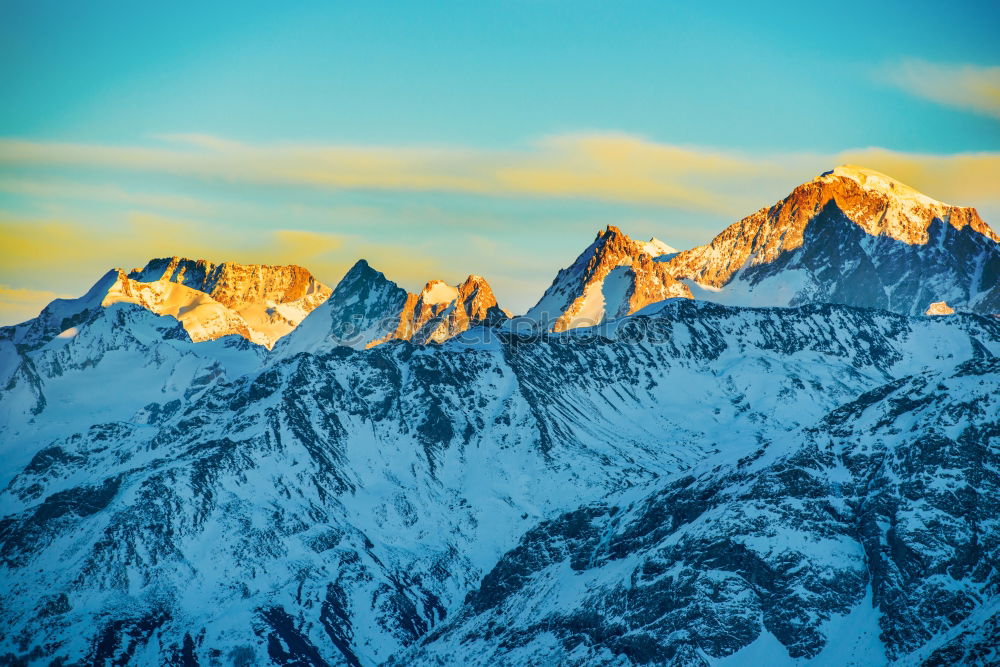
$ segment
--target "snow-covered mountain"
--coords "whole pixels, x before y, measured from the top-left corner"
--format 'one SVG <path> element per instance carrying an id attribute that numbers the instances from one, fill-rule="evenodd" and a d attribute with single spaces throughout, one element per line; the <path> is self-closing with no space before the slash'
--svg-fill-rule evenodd
<path id="1" fill-rule="evenodd" d="M 0 642 L 13 657 L 38 662 L 240 664 L 528 664 L 555 660 L 578 664 L 715 660 L 741 650 L 768 651 L 777 658 L 819 655 L 838 646 L 838 627 L 858 628 L 858 657 L 928 655 L 960 639 L 958 650 L 981 650 L 996 601 L 995 492 L 988 440 L 999 426 L 986 393 L 995 392 L 1000 321 L 981 317 L 915 318 L 839 306 L 749 310 L 675 298 L 602 326 L 527 340 L 499 332 L 493 343 L 420 346 L 402 340 L 359 351 L 328 342 L 306 354 L 274 358 L 245 373 L 193 372 L 186 392 L 152 382 L 182 365 L 183 353 L 232 340 L 258 355 L 264 352 L 236 337 L 195 345 L 175 326 L 130 303 L 99 310 L 65 345 L 32 352 L 34 369 L 75 366 L 64 374 L 108 410 L 34 438 L 21 437 L 1 503 L 0 545 L 6 588 Z M 121 383 L 116 374 L 140 357 L 152 360 Z M 42 390 L 70 380 L 53 371 L 43 377 Z M 904 636 L 892 634 L 915 613 L 921 621 Z M 147 392 L 114 404 L 134 384 Z M 23 395 L 33 381 L 26 375 L 14 384 Z M 126 342 L 131 330 L 145 332 L 140 344 Z M 24 417 L 5 418 L 23 429 Z"/>
<path id="2" fill-rule="evenodd" d="M 672 256 L 676 250 L 654 237 L 645 243 L 632 240 L 613 225 L 599 232 L 596 238 L 570 266 L 559 271 L 553 282 L 536 305 L 517 321 L 517 327 L 531 325 L 545 331 L 563 331 L 582 326 L 592 326 L 607 320 L 628 315 L 652 303 L 675 297 L 691 297 L 690 289 L 673 278 L 664 264 L 653 260 L 662 256 Z"/>
<path id="3" fill-rule="evenodd" d="M 638 243 L 610 226 L 555 281 L 527 318 L 529 335 L 507 317 L 484 279 L 472 275 L 459 286 L 433 281 L 411 294 L 361 260 L 331 292 L 302 269 L 157 259 L 134 272 L 109 271 L 83 298 L 53 301 L 34 321 L 0 329 L 0 664 L 353 665 L 993 665 L 1000 660 L 1000 318 L 993 317 L 997 286 L 996 237 L 972 210 L 945 206 L 866 169 L 840 168 L 798 188 L 789 198 L 736 224 L 707 246 L 680 253 L 656 239 Z M 692 297 L 697 297 L 799 305 L 795 307 L 735 307 Z"/>
<path id="4" fill-rule="evenodd" d="M 923 314 L 932 303 L 943 301 L 960 312 L 1000 313 L 1000 239 L 972 208 L 946 205 L 878 172 L 854 166 L 840 166 L 795 189 L 788 197 L 731 225 L 709 243 L 677 254 L 666 262 L 670 273 L 691 287 L 695 297 L 737 305 L 793 306 L 806 303 L 829 302 L 886 309 L 906 314 Z"/>
<path id="5" fill-rule="evenodd" d="M 357 262 L 337 285 L 328 301 L 320 307 L 291 335 L 284 339 L 276 350 L 280 357 L 328 347 L 332 342 L 358 349 L 368 348 L 393 340 L 405 340 L 421 344 L 440 343 L 475 326 L 495 327 L 508 318 L 507 313 L 499 307 L 493 291 L 483 277 L 471 274 L 461 285 L 451 286 L 439 280 L 429 281 L 420 293 L 409 293 L 377 271 L 362 259 Z"/>

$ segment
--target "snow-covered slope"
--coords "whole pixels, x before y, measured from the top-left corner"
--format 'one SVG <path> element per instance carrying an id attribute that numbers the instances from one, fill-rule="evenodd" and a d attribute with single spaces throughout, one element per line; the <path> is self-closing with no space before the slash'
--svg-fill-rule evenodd
<path id="1" fill-rule="evenodd" d="M 45 307 L 37 317 L 17 325 L 0 327 L 0 340 L 7 341 L 20 349 L 27 350 L 35 348 L 45 343 L 90 317 L 101 305 L 108 293 L 120 278 L 120 270 L 111 270 L 104 274 L 83 296 L 73 299 L 55 299 Z"/>
<path id="2" fill-rule="evenodd" d="M 569 267 L 562 269 L 536 305 L 514 323 L 519 328 L 529 325 L 545 331 L 563 331 L 577 327 L 593 326 L 606 320 L 628 315 L 652 303 L 674 297 L 691 297 L 690 290 L 671 276 L 663 264 L 653 259 L 677 251 L 654 238 L 645 243 L 634 241 L 614 226 L 608 226 L 605 230 L 598 233 L 596 239 Z"/>
<path id="3" fill-rule="evenodd" d="M 460 337 L 433 347 L 395 341 L 363 351 L 323 342 L 304 354 L 274 358 L 241 377 L 222 372 L 123 417 L 130 405 L 38 438 L 0 497 L 0 549 L 5 587 L 0 650 L 15 656 L 99 663 L 378 664 L 393 658 L 403 664 L 527 664 L 562 655 L 572 665 L 664 661 L 644 633 L 681 655 L 720 657 L 755 641 L 762 618 L 786 657 L 823 649 L 835 621 L 865 601 L 866 579 L 882 581 L 844 536 L 858 514 L 884 534 L 903 519 L 874 515 L 917 490 L 876 492 L 891 469 L 861 451 L 857 463 L 821 461 L 821 469 L 779 468 L 779 462 L 821 446 L 836 453 L 860 439 L 840 428 L 874 429 L 870 447 L 895 448 L 911 417 L 834 419 L 846 406 L 895 392 L 900 410 L 929 410 L 920 425 L 937 418 L 945 437 L 980 448 L 973 436 L 992 437 L 996 412 L 979 395 L 996 387 L 993 361 L 1000 350 L 1000 322 L 981 317 L 914 318 L 840 306 L 747 310 L 675 298 L 603 326 L 530 339 L 497 333 L 493 344 L 466 345 Z M 953 651 L 974 650 L 985 631 L 972 620 L 997 600 L 987 570 L 956 574 L 960 589 L 982 596 L 974 606 L 947 604 L 930 577 L 967 544 L 966 533 L 936 531 L 919 557 L 889 550 L 922 587 L 920 619 L 930 634 L 887 640 L 887 651 L 931 651 L 961 636 Z M 944 500 L 966 492 L 950 471 L 967 464 L 939 459 L 929 443 L 906 445 Z M 169 360 L 176 343 L 197 349 L 176 327 L 150 336 L 141 355 Z M 990 459 L 977 468 L 970 457 L 968 478 L 982 490 L 977 517 L 996 503 L 995 489 L 971 475 L 993 475 Z M 665 552 L 691 523 L 708 524 L 688 554 Z M 127 303 L 99 311 L 102 319 L 119 313 L 157 324 L 168 322 Z M 872 595 L 886 617 L 905 603 L 892 597 L 902 584 Z M 688 624 L 668 636 L 665 628 L 683 618 L 704 619 L 705 631 Z M 147 366 L 144 383 L 159 390 L 163 371 Z M 109 351 L 82 361 L 104 369 L 116 352 Z M 869 506 L 813 498 L 879 499 Z M 734 536 L 715 518 L 741 521 Z M 970 523 L 981 544 L 991 528 Z M 743 521 L 743 507 L 760 512 L 758 521 Z M 671 558 L 691 571 L 678 580 Z M 706 550 L 716 535 L 732 541 Z M 746 535 L 744 552 L 727 548 Z M 127 385 L 144 386 L 137 369 Z M 789 543 L 785 523 L 800 531 Z M 970 554 L 961 562 L 991 564 Z"/>
<path id="4" fill-rule="evenodd" d="M 242 376 L 262 363 L 264 349 L 234 335 L 203 343 L 193 343 L 179 322 L 171 317 L 160 317 L 134 304 L 121 303 L 89 310 L 86 319 L 74 318 L 75 324 L 49 340 L 30 348 L 17 346 L 9 339 L 0 339 L 0 483 L 5 483 L 45 445 L 57 438 L 101 422 L 129 421 L 150 404 L 179 404 L 180 399 L 196 395 L 214 383 Z"/>
<path id="5" fill-rule="evenodd" d="M 767 438 L 749 455 L 703 464 L 659 482 L 653 492 L 638 499 L 610 498 L 545 521 L 529 531 L 466 598 L 463 607 L 418 647 L 397 657 L 392 664 L 451 664 L 457 654 L 469 665 L 574 664 L 773 665 L 995 664 L 1000 655 L 998 569 L 1000 562 L 1000 453 L 989 441 L 1000 436 L 1000 400 L 996 391 L 1000 362 L 993 356 L 915 373 L 886 383 L 835 409 L 809 427 Z"/>
<path id="6" fill-rule="evenodd" d="M 151 282 L 142 282 L 131 279 L 120 271 L 118 279 L 110 288 L 101 303 L 102 308 L 119 303 L 129 303 L 138 305 L 155 314 L 171 316 L 181 322 L 193 342 L 209 341 L 226 335 L 237 335 L 258 344 L 270 346 L 270 339 L 251 328 L 244 318 L 234 310 L 217 301 L 207 294 L 180 283 L 167 280 L 159 280 Z"/>
<path id="7" fill-rule="evenodd" d="M 886 309 L 912 315 L 924 313 L 933 302 L 945 301 L 958 311 L 1000 314 L 1000 239 L 972 208 L 945 205 L 880 173 L 858 167 L 841 166 L 795 189 L 787 198 L 730 226 L 706 245 L 682 252 L 666 261 L 670 273 L 690 286 L 695 297 L 735 305 L 792 306 L 806 303 L 829 302 Z"/>
<path id="8" fill-rule="evenodd" d="M 358 349 L 368 348 L 393 340 L 405 340 L 422 344 L 442 342 L 472 327 L 498 325 L 508 317 L 498 305 L 490 286 L 482 276 L 471 275 L 459 286 L 451 286 L 439 280 L 431 280 L 419 294 L 409 293 L 374 269 L 364 260 L 359 260 L 338 284 L 329 300 L 308 317 L 296 331 L 281 342 L 276 351 L 279 358 L 338 344 Z"/>
<path id="9" fill-rule="evenodd" d="M 651 256 L 656 258 L 665 256 L 670 256 L 679 252 L 678 250 L 658 239 L 654 237 L 642 245 L 644 251 Z"/>

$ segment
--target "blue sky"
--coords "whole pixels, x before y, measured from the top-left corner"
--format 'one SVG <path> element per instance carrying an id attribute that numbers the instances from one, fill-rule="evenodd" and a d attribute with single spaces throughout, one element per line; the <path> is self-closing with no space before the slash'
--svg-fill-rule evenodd
<path id="1" fill-rule="evenodd" d="M 487 276 L 504 304 L 517 312 L 530 306 L 551 279 L 606 223 L 685 248 L 706 240 L 728 223 L 776 199 L 836 161 L 862 161 L 950 203 L 975 205 L 996 228 L 1000 221 L 1000 6 L 988 3 L 808 3 L 764 8 L 748 2 L 672 6 L 662 2 L 303 2 L 290 9 L 277 3 L 61 3 L 34 0 L 0 4 L 0 224 L 5 260 L 0 270 L 0 321 L 21 320 L 54 294 L 79 294 L 109 266 L 143 263 L 149 254 L 200 254 L 214 260 L 299 262 L 333 284 L 359 255 L 412 290 L 433 277 L 456 282 L 472 271 Z"/>

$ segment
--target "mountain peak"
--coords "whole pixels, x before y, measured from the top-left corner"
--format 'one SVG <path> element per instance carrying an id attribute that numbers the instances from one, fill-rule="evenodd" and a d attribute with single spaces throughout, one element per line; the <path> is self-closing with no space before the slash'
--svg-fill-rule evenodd
<path id="1" fill-rule="evenodd" d="M 949 205 L 936 200 L 878 171 L 854 165 L 841 165 L 795 188 L 786 198 L 731 225 L 707 244 L 678 254 L 666 262 L 673 277 L 690 280 L 707 290 L 703 298 L 758 305 L 795 305 L 804 301 L 828 300 L 860 306 L 883 308 L 916 315 L 923 312 L 931 301 L 947 298 L 954 304 L 965 308 L 977 303 L 994 302 L 996 296 L 985 296 L 995 287 L 994 273 L 1000 253 L 995 243 L 1000 239 L 972 208 Z M 719 289 L 733 282 L 726 295 L 717 294 Z M 773 288 L 759 286 L 767 275 Z M 750 299 L 750 291 L 760 295 Z"/>
<path id="2" fill-rule="evenodd" d="M 302 324 L 299 331 L 279 348 L 281 357 L 321 348 L 330 343 L 358 348 L 368 348 L 394 340 L 403 340 L 417 343 L 442 342 L 473 326 L 483 325 L 494 326 L 508 317 L 498 306 L 493 292 L 484 277 L 473 274 L 457 287 L 438 279 L 429 280 L 419 293 L 410 293 L 373 268 L 363 260 L 359 260 L 338 284 L 326 304 Z"/>
<path id="3" fill-rule="evenodd" d="M 940 215 L 944 215 L 948 205 L 920 192 L 916 189 L 878 171 L 856 165 L 845 164 L 823 174 L 815 180 L 828 183 L 840 179 L 848 179 L 870 193 L 875 192 L 917 205 L 925 207 Z"/>
<path id="4" fill-rule="evenodd" d="M 307 269 L 297 265 L 242 264 L 233 262 L 218 263 L 203 259 L 195 260 L 179 256 L 151 259 L 142 270 L 129 273 L 128 278 L 142 282 L 151 282 L 163 280 L 179 283 L 208 294 L 231 308 L 239 308 L 248 304 L 263 301 L 282 303 L 320 292 L 329 293 L 330 289 L 316 280 Z"/>
<path id="5" fill-rule="evenodd" d="M 876 170 L 850 164 L 838 166 L 796 189 L 789 197 L 795 203 L 801 203 L 803 197 L 808 200 L 817 199 L 821 206 L 833 199 L 845 214 L 868 234 L 874 236 L 886 236 L 910 244 L 926 244 L 929 238 L 928 229 L 934 220 L 940 220 L 958 230 L 968 227 L 994 241 L 1000 242 L 1000 238 L 980 217 L 974 208 L 946 204 Z"/>
<path id="6" fill-rule="evenodd" d="M 469 295 L 478 291 L 487 291 L 492 298 L 492 289 L 484 277 L 476 274 L 471 274 L 457 287 L 460 300 L 464 300 Z"/>
<path id="7" fill-rule="evenodd" d="M 364 259 L 359 259 L 346 273 L 338 284 L 336 289 L 342 291 L 348 286 L 354 286 L 355 290 L 360 284 L 381 283 L 390 283 L 394 288 L 401 289 L 394 283 L 387 278 L 384 274 L 373 267 Z"/>
<path id="8" fill-rule="evenodd" d="M 608 225 L 605 230 L 599 231 L 594 242 L 583 251 L 572 265 L 560 271 L 551 285 L 536 305 L 525 314 L 525 318 L 533 320 L 546 330 L 560 331 L 583 326 L 593 326 L 605 320 L 628 315 L 652 303 L 674 297 L 691 297 L 689 288 L 675 280 L 661 263 L 652 258 L 662 253 L 660 248 L 632 240 L 616 226 Z"/>

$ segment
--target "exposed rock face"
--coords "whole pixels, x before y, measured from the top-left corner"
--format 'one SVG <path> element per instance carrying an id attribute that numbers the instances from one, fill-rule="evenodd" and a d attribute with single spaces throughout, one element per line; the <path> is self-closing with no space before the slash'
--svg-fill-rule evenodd
<path id="1" fill-rule="evenodd" d="M 592 326 L 607 320 L 631 314 L 652 303 L 675 297 L 691 298 L 691 290 L 672 276 L 663 263 L 657 262 L 653 258 L 674 250 L 654 238 L 646 243 L 634 241 L 614 226 L 608 226 L 606 230 L 599 232 L 595 240 L 576 260 L 570 267 L 561 270 L 538 303 L 519 319 L 532 322 L 544 330 L 558 332 L 582 326 Z"/>
<path id="2" fill-rule="evenodd" d="M 408 340 L 422 344 L 443 342 L 475 326 L 497 326 L 507 319 L 507 315 L 498 305 L 492 290 L 484 278 L 471 274 L 459 287 L 448 286 L 443 281 L 430 281 L 419 294 L 408 294 L 407 301 L 399 317 L 399 326 L 388 337 L 372 342 L 369 346 L 390 340 Z"/>
<path id="3" fill-rule="evenodd" d="M 930 301 L 945 300 L 960 310 L 988 313 L 1000 311 L 1000 239 L 972 208 L 945 205 L 879 173 L 857 167 L 840 167 L 796 188 L 787 198 L 730 226 L 708 244 L 679 253 L 666 263 L 674 276 L 707 289 L 696 289 L 696 297 L 734 304 L 784 306 L 823 301 L 886 309 L 914 315 L 923 313 Z"/>
<path id="4" fill-rule="evenodd" d="M 215 264 L 207 261 L 174 257 L 151 260 L 143 269 L 135 269 L 127 278 L 133 282 L 153 284 L 153 289 L 143 288 L 145 292 L 159 294 L 151 300 L 160 303 L 176 302 L 182 294 L 193 302 L 168 308 L 179 312 L 194 341 L 209 340 L 225 335 L 236 333 L 269 348 L 280 338 L 290 332 L 312 311 L 330 296 L 331 289 L 318 281 L 304 268 L 297 266 L 245 265 L 230 263 Z M 205 295 L 230 311 L 220 315 L 217 308 L 208 309 L 215 324 L 209 327 L 195 315 L 184 316 L 188 311 L 205 303 L 204 299 L 185 291 L 172 288 L 172 283 Z M 153 310 L 162 314 L 178 315 L 174 312 Z M 128 289 L 134 293 L 140 289 L 131 284 Z"/>
<path id="5" fill-rule="evenodd" d="M 188 286 L 211 296 L 217 301 L 238 312 L 249 306 L 270 302 L 279 303 L 290 303 L 306 297 L 321 294 L 329 295 L 330 289 L 318 281 L 305 269 L 296 265 L 243 265 L 229 262 L 218 264 L 202 260 L 174 257 L 151 260 L 143 269 L 135 270 L 130 274 L 130 278 L 143 282 L 166 280 Z"/>
<path id="6" fill-rule="evenodd" d="M 944 301 L 931 303 L 925 313 L 927 315 L 949 315 L 954 314 L 955 311 Z"/>
<path id="7" fill-rule="evenodd" d="M 293 335 L 288 337 L 276 351 L 282 356 L 324 347 L 333 342 L 357 349 L 367 348 L 394 340 L 404 340 L 422 344 L 442 342 L 473 327 L 482 326 L 495 327 L 507 319 L 506 313 L 500 308 L 488 283 L 480 276 L 471 275 L 459 286 L 451 286 L 439 280 L 430 281 L 419 294 L 409 293 L 369 266 L 365 260 L 359 260 L 338 284 L 328 302 L 311 315 Z"/>

